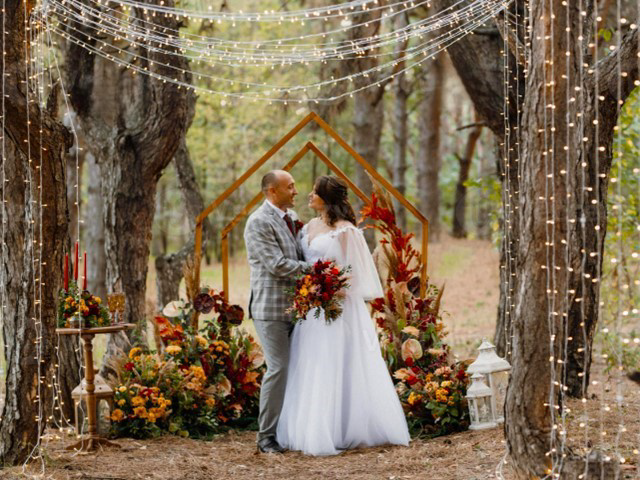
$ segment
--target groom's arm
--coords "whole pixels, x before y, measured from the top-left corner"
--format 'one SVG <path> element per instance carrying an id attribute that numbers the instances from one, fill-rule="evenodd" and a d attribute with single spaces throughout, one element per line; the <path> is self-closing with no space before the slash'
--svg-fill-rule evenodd
<path id="1" fill-rule="evenodd" d="M 259 260 L 272 275 L 279 277 L 288 277 L 300 273 L 308 264 L 298 260 L 285 257 L 280 246 L 276 240 L 268 223 L 258 219 L 254 219 L 247 224 L 245 232 L 245 241 L 249 250 L 255 253 Z"/>

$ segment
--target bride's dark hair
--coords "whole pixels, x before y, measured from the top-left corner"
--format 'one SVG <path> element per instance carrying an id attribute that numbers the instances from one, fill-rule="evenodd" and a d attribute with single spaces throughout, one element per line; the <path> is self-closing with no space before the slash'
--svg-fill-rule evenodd
<path id="1" fill-rule="evenodd" d="M 327 208 L 327 215 L 330 227 L 333 226 L 337 221 L 342 220 L 348 221 L 354 225 L 356 224 L 355 214 L 353 209 L 348 200 L 348 188 L 346 183 L 341 179 L 337 177 L 324 175 L 317 178 L 315 182 L 314 191 L 324 202 Z"/>

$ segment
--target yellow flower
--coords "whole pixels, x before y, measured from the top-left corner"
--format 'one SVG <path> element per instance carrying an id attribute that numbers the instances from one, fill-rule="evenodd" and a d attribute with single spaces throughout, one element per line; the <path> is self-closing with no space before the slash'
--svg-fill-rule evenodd
<path id="1" fill-rule="evenodd" d="M 449 388 L 452 384 L 452 382 L 450 381 L 445 381 L 441 383 L 441 387 L 445 388 Z"/>
<path id="2" fill-rule="evenodd" d="M 67 302 L 73 302 L 73 297 L 69 296 L 64 300 Z"/>
<path id="3" fill-rule="evenodd" d="M 453 406 L 455 405 L 455 401 L 453 397 L 449 397 L 448 403 L 447 401 L 448 406 Z"/>
<path id="4" fill-rule="evenodd" d="M 124 412 L 120 409 L 116 409 L 111 413 L 111 417 L 110 417 L 112 421 L 119 422 L 123 420 L 124 416 Z"/>
<path id="5" fill-rule="evenodd" d="M 206 400 L 206 405 L 210 407 L 213 407 L 215 404 L 216 403 L 214 398 L 212 397 L 208 397 Z"/>
<path id="6" fill-rule="evenodd" d="M 197 342 L 200 346 L 206 347 L 207 343 L 207 341 L 203 336 L 199 335 L 198 335 L 195 337 Z"/>
<path id="7" fill-rule="evenodd" d="M 155 423 L 156 419 L 155 415 L 154 415 L 151 413 L 149 413 L 147 418 L 149 422 L 154 423 Z"/>
<path id="8" fill-rule="evenodd" d="M 180 346 L 176 345 L 171 345 L 166 347 L 166 352 L 171 355 L 175 355 L 180 353 L 182 350 L 182 348 Z"/>
<path id="9" fill-rule="evenodd" d="M 436 390 L 436 400 L 441 403 L 446 403 L 448 402 L 447 391 L 446 389 L 440 388 Z"/>
<path id="10" fill-rule="evenodd" d="M 140 418 L 147 418 L 148 414 L 148 413 L 145 407 L 141 406 L 134 408 L 134 415 L 139 417 Z"/>
<path id="11" fill-rule="evenodd" d="M 308 294 L 309 293 L 307 288 L 306 287 L 302 287 L 299 292 L 302 296 L 307 296 Z"/>
<path id="12" fill-rule="evenodd" d="M 412 391 L 409 396 L 408 399 L 408 403 L 413 406 L 413 405 L 417 403 L 422 399 L 422 395 L 416 393 Z"/>
<path id="13" fill-rule="evenodd" d="M 130 359 L 134 359 L 140 352 L 141 354 L 141 348 L 137 347 L 134 347 L 129 353 L 129 357 Z"/>
<path id="14" fill-rule="evenodd" d="M 95 302 L 98 304 L 102 303 L 101 302 L 101 298 L 96 296 L 93 297 Z"/>
<path id="15" fill-rule="evenodd" d="M 139 396 L 136 396 L 131 399 L 131 402 L 134 407 L 142 406 L 145 405 L 146 401 L 143 397 Z"/>
<path id="16" fill-rule="evenodd" d="M 119 399 L 121 400 L 117 400 L 119 401 L 117 402 L 119 406 L 124 406 L 126 404 L 126 400 L 124 399 Z"/>
<path id="17" fill-rule="evenodd" d="M 189 370 L 193 374 L 194 378 L 198 380 L 199 382 L 204 383 L 206 380 L 206 375 L 202 367 L 198 366 L 192 365 Z"/>
<path id="18" fill-rule="evenodd" d="M 122 385 L 118 388 L 119 392 L 123 393 L 127 391 L 127 387 Z"/>

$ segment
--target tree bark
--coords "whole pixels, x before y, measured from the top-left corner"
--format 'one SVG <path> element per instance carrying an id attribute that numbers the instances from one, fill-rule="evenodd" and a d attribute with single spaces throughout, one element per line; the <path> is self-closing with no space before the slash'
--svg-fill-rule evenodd
<path id="1" fill-rule="evenodd" d="M 85 222 L 86 230 L 85 241 L 87 249 L 87 260 L 90 267 L 88 270 L 88 287 L 91 292 L 105 300 L 107 294 L 106 283 L 106 257 L 104 243 L 104 215 L 101 191 L 102 178 L 100 174 L 90 174 L 88 177 L 88 199 L 86 209 Z M 87 169 L 91 172 L 100 173 L 100 168 L 94 155 L 89 152 L 86 156 Z"/>
<path id="2" fill-rule="evenodd" d="M 468 136 L 463 155 L 461 156 L 456 155 L 458 160 L 460 169 L 455 194 L 453 223 L 452 236 L 456 238 L 466 238 L 467 234 L 465 221 L 466 211 L 466 201 L 467 187 L 465 184 L 469 177 L 469 173 L 476 145 L 482 131 L 482 125 L 475 125 L 472 129 Z"/>
<path id="3" fill-rule="evenodd" d="M 425 88 L 420 107 L 419 122 L 419 153 L 416 159 L 416 178 L 419 195 L 419 201 L 420 209 L 429 221 L 429 241 L 438 241 L 440 237 L 439 207 L 440 203 L 439 173 L 441 166 L 441 116 L 443 101 L 442 94 L 444 82 L 444 71 L 443 54 L 437 54 L 430 62 L 426 63 L 426 74 L 424 82 Z"/>
<path id="4" fill-rule="evenodd" d="M 2 45 L 3 56 L 5 117 L 3 135 L 5 139 L 4 177 L 1 186 L 6 202 L 4 210 L 7 222 L 4 232 L 1 266 L 4 298 L 3 325 L 6 364 L 5 395 L 0 424 L 0 462 L 8 465 L 23 462 L 29 455 L 48 419 L 53 398 L 51 384 L 54 349 L 57 294 L 60 287 L 64 245 L 68 234 L 68 214 L 66 198 L 64 152 L 71 146 L 71 137 L 62 125 L 54 121 L 49 113 L 39 108 L 35 92 L 30 89 L 24 67 L 28 62 L 29 37 L 25 31 L 25 13 L 29 14 L 33 5 L 26 5 L 20 0 L 7 0 L 2 16 L 7 29 L 3 39 L 9 41 Z"/>
<path id="5" fill-rule="evenodd" d="M 505 188 L 505 209 L 516 208 L 514 230 L 516 275 L 513 324 L 512 377 L 507 391 L 505 428 L 509 452 L 522 478 L 559 474 L 563 478 L 617 478 L 616 465 L 598 460 L 580 458 L 560 448 L 560 433 L 552 428 L 562 411 L 564 394 L 571 393 L 574 381 L 587 386 L 592 333 L 596 323 L 599 290 L 598 273 L 601 269 L 606 218 L 607 175 L 611 164 L 613 132 L 617 119 L 617 60 L 625 74 L 622 78 L 621 100 L 627 97 L 638 77 L 638 30 L 627 32 L 620 48 L 595 65 L 582 69 L 583 62 L 589 64 L 588 43 L 577 39 L 582 22 L 584 38 L 593 38 L 593 2 L 583 4 L 584 22 L 576 6 L 551 5 L 551 11 L 546 10 L 546 2 L 536 0 L 529 3 L 531 11 L 526 17 L 532 19 L 526 88 L 519 97 L 511 88 L 508 112 L 511 126 L 517 118 L 515 109 L 519 105 L 523 113 L 518 150 L 509 138 L 517 135 L 502 124 L 504 120 L 495 109 L 502 107 L 502 75 L 494 66 L 503 61 L 500 51 L 503 40 L 490 42 L 489 36 L 477 35 L 466 37 L 449 48 L 449 53 L 478 111 L 506 148 L 503 155 L 507 169 L 501 173 L 517 189 Z M 599 117 L 595 117 L 595 101 L 600 96 Z M 582 74 L 585 87 L 576 93 Z M 514 162 L 510 160 L 514 150 L 521 153 Z M 483 57 L 477 56 L 478 46 L 483 43 Z M 509 53 L 509 67 L 516 63 Z M 514 164 L 518 165 L 516 177 L 512 171 Z M 508 67 L 510 80 L 514 76 Z"/>
<path id="6" fill-rule="evenodd" d="M 101 370 L 103 376 L 112 377 L 114 373 L 112 367 L 114 357 L 130 349 L 132 341 L 146 342 L 146 282 L 157 181 L 175 153 L 188 125 L 188 100 L 193 94 L 184 88 L 147 75 L 136 74 L 99 58 L 72 42 L 67 45 L 67 59 L 73 59 L 75 68 L 67 70 L 70 99 L 94 154 L 100 165 L 104 206 L 106 269 L 107 288 L 108 292 L 123 291 L 126 297 L 124 321 L 137 324 L 138 328 L 128 335 L 121 333 L 109 337 L 107 349 Z M 177 79 L 188 84 L 191 80 L 186 59 L 178 54 L 170 55 L 137 47 L 138 53 L 143 57 L 142 64 L 150 73 Z M 177 19 L 160 16 L 154 19 L 155 35 L 163 37 L 180 26 Z M 81 39 L 91 46 L 96 42 L 89 35 Z M 77 22 L 70 26 L 82 32 L 85 27 Z M 133 10 L 132 15 L 143 17 L 143 11 Z M 164 6 L 173 7 L 173 2 L 165 2 Z"/>

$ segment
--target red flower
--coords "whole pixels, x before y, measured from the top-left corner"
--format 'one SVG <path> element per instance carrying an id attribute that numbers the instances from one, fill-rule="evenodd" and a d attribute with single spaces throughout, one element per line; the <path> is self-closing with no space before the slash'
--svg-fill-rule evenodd
<path id="1" fill-rule="evenodd" d="M 463 367 L 456 373 L 455 377 L 457 380 L 462 381 L 466 378 L 467 375 Z"/>
<path id="2" fill-rule="evenodd" d="M 384 312 L 385 303 L 383 298 L 377 298 L 371 302 L 371 306 L 372 306 L 374 311 L 380 312 Z"/>
<path id="3" fill-rule="evenodd" d="M 405 365 L 408 367 L 412 367 L 414 365 L 414 361 L 412 357 L 410 356 L 408 357 L 407 357 L 405 361 Z"/>
<path id="4" fill-rule="evenodd" d="M 134 368 L 135 364 L 132 362 L 128 362 L 124 364 L 124 369 L 128 371 L 132 371 Z"/>
<path id="5" fill-rule="evenodd" d="M 407 379 L 407 383 L 411 386 L 412 386 L 418 382 L 418 378 L 413 375 L 409 375 Z"/>

